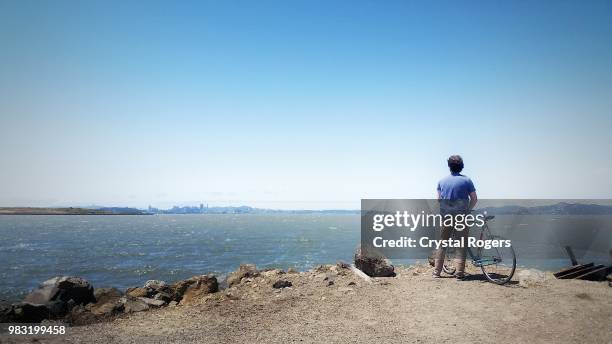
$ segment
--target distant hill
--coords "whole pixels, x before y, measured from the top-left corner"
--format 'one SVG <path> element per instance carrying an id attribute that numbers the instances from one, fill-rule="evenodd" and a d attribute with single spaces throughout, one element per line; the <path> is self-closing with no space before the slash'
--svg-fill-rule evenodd
<path id="1" fill-rule="evenodd" d="M 112 207 L 93 206 L 89 207 L 63 207 L 59 208 L 51 207 L 0 207 L 0 215 L 142 215 L 165 214 L 359 214 L 360 210 L 280 210 L 255 208 L 247 206 L 209 207 L 202 208 L 198 207 L 175 207 L 168 209 L 149 208 L 148 210 L 143 210 L 135 208 L 123 207 Z"/>
<path id="2" fill-rule="evenodd" d="M 134 208 L 124 207 L 101 207 L 96 209 L 94 209 L 100 211 L 107 212 L 114 215 L 145 215 L 149 214 L 148 212 Z"/>
<path id="3" fill-rule="evenodd" d="M 132 208 L 109 208 L 91 209 L 67 207 L 63 208 L 47 208 L 25 207 L 0 207 L 0 215 L 143 215 L 148 213 Z"/>
<path id="4" fill-rule="evenodd" d="M 494 215 L 612 215 L 612 206 L 608 206 L 595 204 L 585 204 L 575 203 L 562 202 L 551 205 L 526 207 L 513 205 L 497 207 L 487 207 L 478 209 L 478 211 L 487 211 L 487 213 Z"/>

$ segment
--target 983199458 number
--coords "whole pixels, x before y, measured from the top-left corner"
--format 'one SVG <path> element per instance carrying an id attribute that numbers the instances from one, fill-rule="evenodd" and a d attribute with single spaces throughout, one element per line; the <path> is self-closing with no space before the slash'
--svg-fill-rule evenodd
<path id="1" fill-rule="evenodd" d="M 62 325 L 9 325 L 6 332 L 10 335 L 62 335 L 66 333 L 66 326 Z"/>

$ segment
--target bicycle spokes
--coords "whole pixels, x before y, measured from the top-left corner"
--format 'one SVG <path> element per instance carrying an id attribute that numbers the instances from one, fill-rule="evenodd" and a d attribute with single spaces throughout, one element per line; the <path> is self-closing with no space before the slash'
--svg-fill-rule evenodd
<path id="1" fill-rule="evenodd" d="M 504 247 L 500 248 L 482 249 L 482 256 L 475 260 L 478 264 L 489 281 L 498 284 L 504 284 L 510 281 L 514 273 L 516 266 L 516 259 L 514 251 L 512 247 Z M 499 238 L 491 235 L 490 239 L 499 239 Z"/>

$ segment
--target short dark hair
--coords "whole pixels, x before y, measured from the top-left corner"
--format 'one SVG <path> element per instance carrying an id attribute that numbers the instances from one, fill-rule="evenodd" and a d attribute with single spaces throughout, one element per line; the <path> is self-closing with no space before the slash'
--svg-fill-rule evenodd
<path id="1" fill-rule="evenodd" d="M 455 173 L 459 173 L 463 170 L 464 166 L 463 160 L 461 156 L 457 155 L 453 155 L 448 158 L 448 166 L 451 172 Z"/>

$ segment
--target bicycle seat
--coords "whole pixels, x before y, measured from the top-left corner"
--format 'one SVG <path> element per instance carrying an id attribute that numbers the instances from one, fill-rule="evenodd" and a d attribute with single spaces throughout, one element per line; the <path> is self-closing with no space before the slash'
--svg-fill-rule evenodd
<path id="1" fill-rule="evenodd" d="M 495 218 L 495 216 L 493 215 L 487 215 L 489 216 L 485 216 L 485 221 L 489 221 Z"/>

